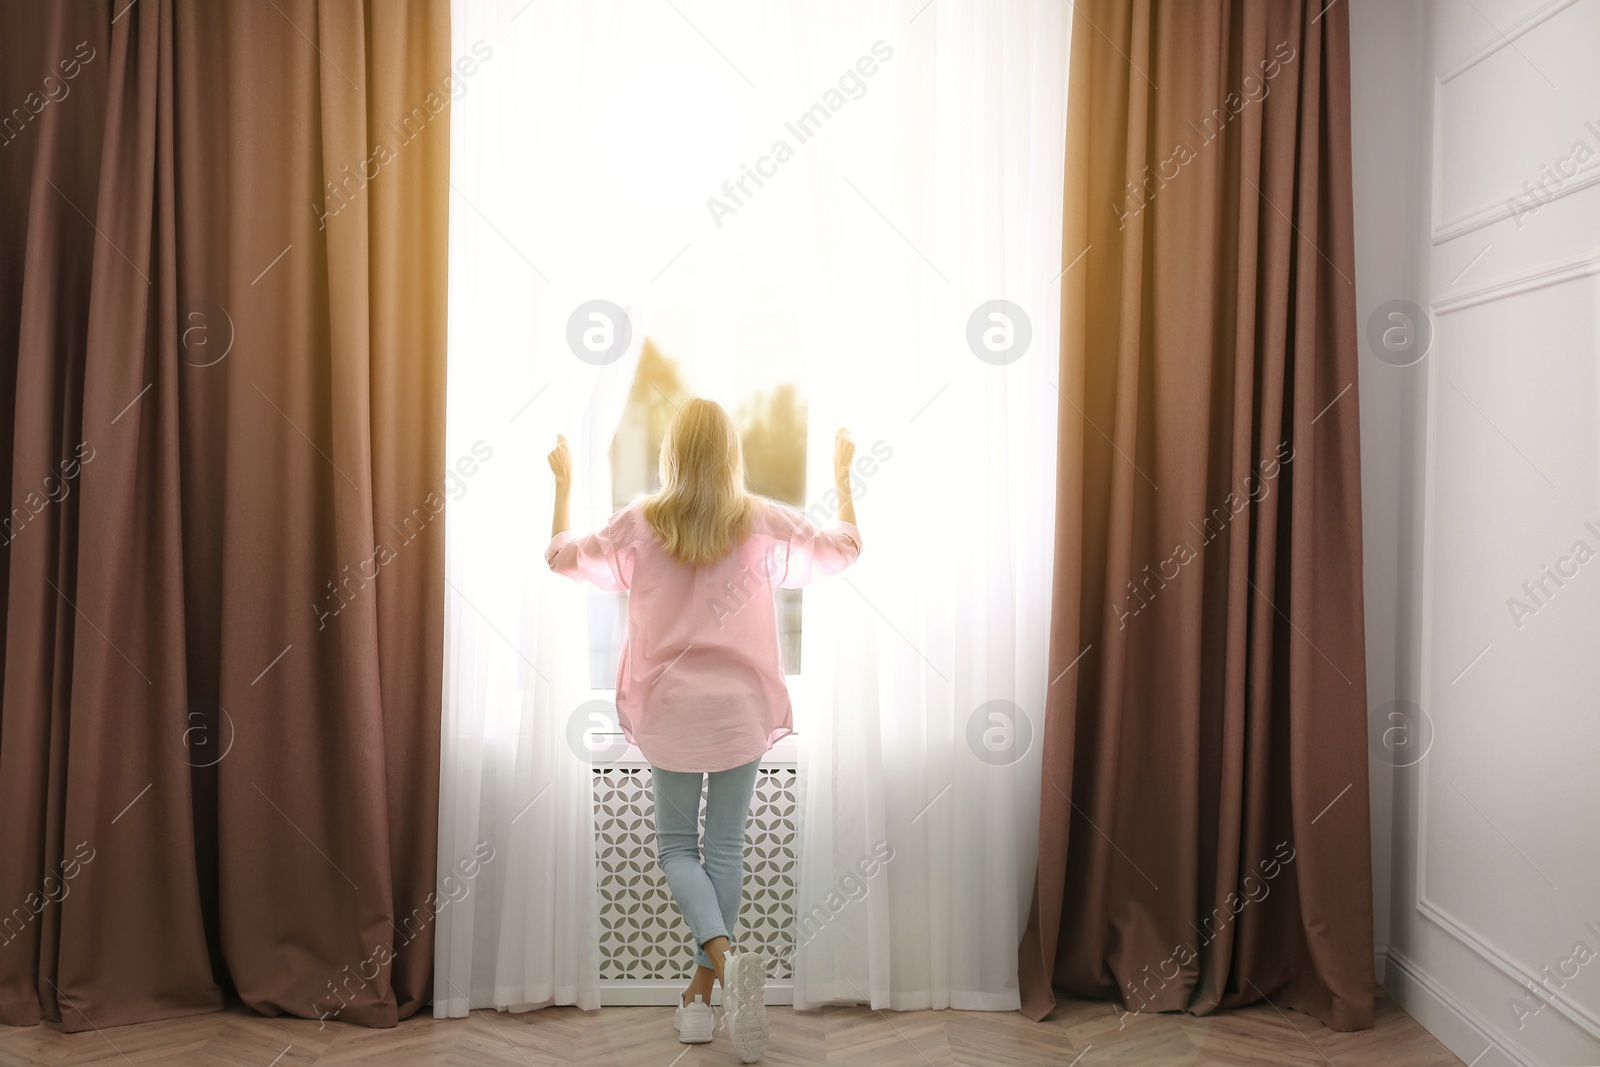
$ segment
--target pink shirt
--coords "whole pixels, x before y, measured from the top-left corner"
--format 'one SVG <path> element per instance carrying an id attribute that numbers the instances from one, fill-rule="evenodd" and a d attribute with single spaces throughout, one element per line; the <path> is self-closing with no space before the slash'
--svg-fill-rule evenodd
<path id="1" fill-rule="evenodd" d="M 845 569 L 859 557 L 862 537 L 855 525 L 836 520 L 820 530 L 799 513 L 756 497 L 750 533 L 725 559 L 711 565 L 689 566 L 668 557 L 649 526 L 638 500 L 617 512 L 600 531 L 582 536 L 562 531 L 551 540 L 545 559 L 553 571 L 611 590 L 628 592 L 627 630 L 618 665 L 616 703 L 622 731 L 652 765 L 675 771 L 719 771 L 740 766 L 763 755 L 778 739 L 792 732 L 791 703 L 782 672 L 774 590 L 802 586 Z"/>

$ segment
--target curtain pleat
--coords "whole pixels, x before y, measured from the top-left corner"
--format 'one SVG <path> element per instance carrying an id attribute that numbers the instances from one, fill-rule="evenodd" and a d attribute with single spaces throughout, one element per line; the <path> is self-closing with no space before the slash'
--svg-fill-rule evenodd
<path id="1" fill-rule="evenodd" d="M 1077 5 L 1069 101 L 1064 262 L 1084 254 L 1080 270 L 1064 275 L 1055 602 L 1044 748 L 1039 872 L 1020 958 L 1024 1012 L 1043 1019 L 1061 993 L 1121 1000 L 1130 1010 L 1207 1012 L 1264 1000 L 1309 1012 L 1338 1030 L 1371 1026 L 1374 988 L 1368 807 L 1346 10 L 1318 2 L 1095 0 Z"/>
<path id="2" fill-rule="evenodd" d="M 449 11 L 445 0 L 396 0 L 375 11 L 354 0 L 281 0 L 273 5 L 124 0 L 6 9 L 5 104 L 21 101 L 30 118 L 0 131 L 5 200 L 0 309 L 10 513 L 4 524 L 5 647 L 0 760 L 0 1020 L 19 1025 L 56 1017 L 70 1031 L 218 1010 L 231 993 L 258 1011 L 389 1026 L 430 1001 L 442 628 L 442 526 Z"/>

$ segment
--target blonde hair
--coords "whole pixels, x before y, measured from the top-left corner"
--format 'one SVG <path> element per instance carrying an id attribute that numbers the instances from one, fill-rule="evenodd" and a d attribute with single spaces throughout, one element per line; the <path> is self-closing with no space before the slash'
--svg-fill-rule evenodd
<path id="1" fill-rule="evenodd" d="M 749 532 L 754 500 L 744 487 L 741 443 L 732 420 L 719 404 L 695 397 L 680 407 L 665 431 L 659 461 L 662 489 L 645 500 L 643 515 L 670 557 L 689 565 L 709 564 L 725 558 Z"/>

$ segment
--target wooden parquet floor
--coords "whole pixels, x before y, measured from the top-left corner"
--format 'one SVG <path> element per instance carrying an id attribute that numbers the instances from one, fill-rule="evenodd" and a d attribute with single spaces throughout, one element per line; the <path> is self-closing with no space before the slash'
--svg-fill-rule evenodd
<path id="1" fill-rule="evenodd" d="M 773 1035 L 763 1063 L 773 1067 L 820 1064 L 860 1067 L 1208 1067 L 1453 1067 L 1462 1063 L 1391 1001 L 1382 999 L 1373 1031 L 1337 1034 L 1305 1015 L 1263 1006 L 1201 1018 L 1182 1015 L 1137 1015 L 1121 1019 L 1103 1002 L 1068 1002 L 1042 1025 L 1015 1014 L 952 1011 L 880 1012 L 861 1007 L 832 1007 L 801 1013 L 786 1007 L 769 1008 Z M 707 1067 L 739 1064 L 724 1032 L 709 1045 L 687 1046 L 677 1043 L 669 1007 L 610 1007 L 587 1013 L 566 1006 L 516 1015 L 480 1011 L 463 1020 L 435 1020 L 425 1013 L 390 1030 L 369 1030 L 346 1024 L 259 1016 L 237 1007 L 214 1015 L 66 1035 L 54 1025 L 0 1029 L 0 1067 L 342 1067 L 350 1064 L 383 1067 Z"/>

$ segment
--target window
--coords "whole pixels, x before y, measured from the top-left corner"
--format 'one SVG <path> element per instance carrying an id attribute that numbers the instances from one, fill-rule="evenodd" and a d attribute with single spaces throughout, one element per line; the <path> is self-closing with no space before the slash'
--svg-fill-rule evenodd
<path id="1" fill-rule="evenodd" d="M 665 304 L 642 348 L 636 376 L 610 452 L 614 508 L 620 508 L 639 495 L 660 489 L 657 458 L 667 424 L 683 399 L 697 395 L 712 397 L 729 410 L 740 430 L 747 486 L 757 494 L 799 509 L 805 509 L 807 410 L 798 377 L 800 362 L 788 324 L 789 310 L 782 302 L 784 262 L 775 254 L 748 264 L 760 286 L 775 295 L 771 303 L 749 307 L 732 330 L 733 351 L 765 351 L 769 356 L 720 367 L 714 358 L 697 357 L 698 317 L 689 306 Z M 589 669 L 592 688 L 612 689 L 625 626 L 626 595 L 590 589 Z M 777 601 L 780 647 L 786 675 L 801 673 L 802 590 L 779 590 Z"/>
<path id="2" fill-rule="evenodd" d="M 505 78 L 539 87 L 517 98 L 531 137 L 507 151 L 528 167 L 516 170 L 516 203 L 526 205 L 527 229 L 505 232 L 541 264 L 537 290 L 560 288 L 562 299 L 606 298 L 639 311 L 633 327 L 646 339 L 635 383 L 610 451 L 615 507 L 656 488 L 656 449 L 674 405 L 690 394 L 709 397 L 728 410 L 742 430 L 748 486 L 756 493 L 802 510 L 807 506 L 808 351 L 815 351 L 827 317 L 817 313 L 833 295 L 818 266 L 822 234 L 839 225 L 814 187 L 818 168 L 877 99 L 856 97 L 823 127 L 811 112 L 819 95 L 856 63 L 876 34 L 850 31 L 821 76 L 789 65 L 792 33 L 811 32 L 811 22 L 735 5 L 722 11 L 713 28 L 720 48 L 763 75 L 755 85 L 708 50 L 706 37 L 670 7 L 615 22 L 578 7 L 570 20 L 536 7 L 512 31 L 528 35 L 529 55 L 545 61 L 500 69 Z M 589 678 L 595 689 L 612 687 L 625 617 L 620 597 L 595 593 L 590 597 Z M 799 673 L 802 595 L 785 591 L 779 602 L 784 669 Z M 776 141 L 805 150 L 779 169 L 770 164 Z M 588 47 L 574 49 L 572 33 L 590 34 Z M 556 20 L 539 32 L 540 18 Z M 789 129 L 800 120 L 804 137 Z"/>

